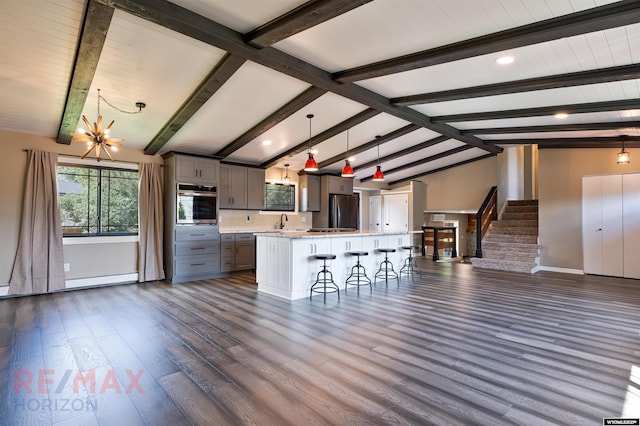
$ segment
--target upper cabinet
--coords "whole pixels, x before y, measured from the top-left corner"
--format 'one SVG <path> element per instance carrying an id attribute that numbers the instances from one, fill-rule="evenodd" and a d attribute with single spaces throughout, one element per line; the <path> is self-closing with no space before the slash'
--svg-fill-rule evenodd
<path id="1" fill-rule="evenodd" d="M 219 181 L 219 207 L 223 209 L 248 209 L 259 210 L 264 208 L 264 191 L 265 173 L 263 169 L 249 168 L 243 166 L 224 164 L 220 164 L 219 171 L 220 176 Z"/>
<path id="2" fill-rule="evenodd" d="M 353 178 L 344 178 L 337 176 L 323 176 L 326 180 L 329 194 L 353 195 Z"/>
<path id="3" fill-rule="evenodd" d="M 181 155 L 175 155 L 176 166 L 175 178 L 177 182 L 184 183 L 214 185 L 218 185 L 218 175 L 219 161 L 214 159 Z"/>
<path id="4" fill-rule="evenodd" d="M 320 177 L 315 175 L 299 175 L 299 210 L 303 212 L 315 212 L 320 211 L 321 204 L 320 187 Z"/>

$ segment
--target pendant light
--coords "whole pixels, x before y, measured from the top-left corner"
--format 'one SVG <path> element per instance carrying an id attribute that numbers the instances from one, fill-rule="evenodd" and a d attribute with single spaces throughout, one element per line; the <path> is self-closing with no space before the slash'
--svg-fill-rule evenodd
<path id="1" fill-rule="evenodd" d="M 351 165 L 348 157 L 349 155 L 349 135 L 348 128 L 346 132 L 347 140 L 347 147 L 346 154 L 347 158 L 345 160 L 345 165 L 342 170 L 341 175 L 341 177 L 350 178 L 354 177 L 354 171 Z"/>
<path id="2" fill-rule="evenodd" d="M 629 164 L 630 162 L 630 154 L 625 149 L 625 144 L 626 136 L 622 136 L 622 149 L 617 155 L 618 157 L 617 164 Z"/>
<path id="3" fill-rule="evenodd" d="M 379 148 L 379 140 L 380 136 L 375 137 L 378 139 L 377 151 L 378 163 L 376 167 L 376 170 L 373 176 L 373 181 L 378 181 L 376 182 L 384 181 L 384 174 L 381 169 L 380 161 Z"/>
<path id="4" fill-rule="evenodd" d="M 288 175 L 288 172 L 289 164 L 286 164 L 284 165 L 285 169 L 285 175 L 283 179 L 283 182 L 285 186 L 290 186 L 290 179 Z"/>
<path id="5" fill-rule="evenodd" d="M 308 154 L 308 158 L 306 162 L 304 167 L 304 171 L 310 172 L 317 171 L 318 169 L 318 165 L 311 151 L 311 119 L 315 116 L 312 114 L 308 114 L 307 117 L 309 120 L 309 139 Z"/>

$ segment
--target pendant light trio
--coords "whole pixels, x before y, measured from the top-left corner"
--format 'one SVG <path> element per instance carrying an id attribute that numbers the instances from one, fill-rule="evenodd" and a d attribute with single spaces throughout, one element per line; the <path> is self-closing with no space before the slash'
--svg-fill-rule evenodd
<path id="1" fill-rule="evenodd" d="M 304 167 L 304 171 L 309 172 L 313 172 L 318 171 L 318 166 L 311 148 L 312 133 L 311 122 L 314 115 L 309 113 L 306 117 L 309 119 L 309 130 L 308 153 L 308 157 Z M 346 134 L 347 149 L 346 152 L 345 164 L 341 173 L 341 177 L 350 178 L 354 177 L 354 171 L 349 159 L 349 133 L 347 129 Z M 379 146 L 379 141 L 378 143 L 377 149 L 378 151 L 378 163 L 376 167 L 376 171 L 373 176 L 373 181 L 384 181 L 384 175 L 381 169 L 380 163 Z M 379 140 L 380 136 L 375 137 Z"/>

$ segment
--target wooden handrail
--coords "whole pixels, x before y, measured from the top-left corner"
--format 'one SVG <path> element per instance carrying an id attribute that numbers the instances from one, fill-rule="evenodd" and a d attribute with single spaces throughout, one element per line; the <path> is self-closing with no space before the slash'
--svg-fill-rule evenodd
<path id="1" fill-rule="evenodd" d="M 476 214 L 476 257 L 482 258 L 482 239 L 487 231 L 491 223 L 491 221 L 497 219 L 497 186 L 493 186 L 490 190 L 477 213 Z"/>

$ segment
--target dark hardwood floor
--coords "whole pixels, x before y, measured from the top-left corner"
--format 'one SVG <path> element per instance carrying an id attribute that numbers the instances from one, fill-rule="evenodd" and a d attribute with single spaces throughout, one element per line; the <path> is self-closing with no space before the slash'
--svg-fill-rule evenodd
<path id="1" fill-rule="evenodd" d="M 274 425 L 360 424 L 471 425 L 601 425 L 604 417 L 640 417 L 640 281 L 543 272 L 533 275 L 472 270 L 470 265 L 434 262 L 420 259 L 424 277 L 374 287 L 371 294 L 367 287 L 342 293 L 340 303 L 333 293 L 323 305 L 321 296 L 292 302 L 257 293 L 253 274 L 174 285 L 163 283 L 134 284 L 0 300 L 0 385 L 2 390 L 1 425 L 216 425 L 239 424 Z"/>

